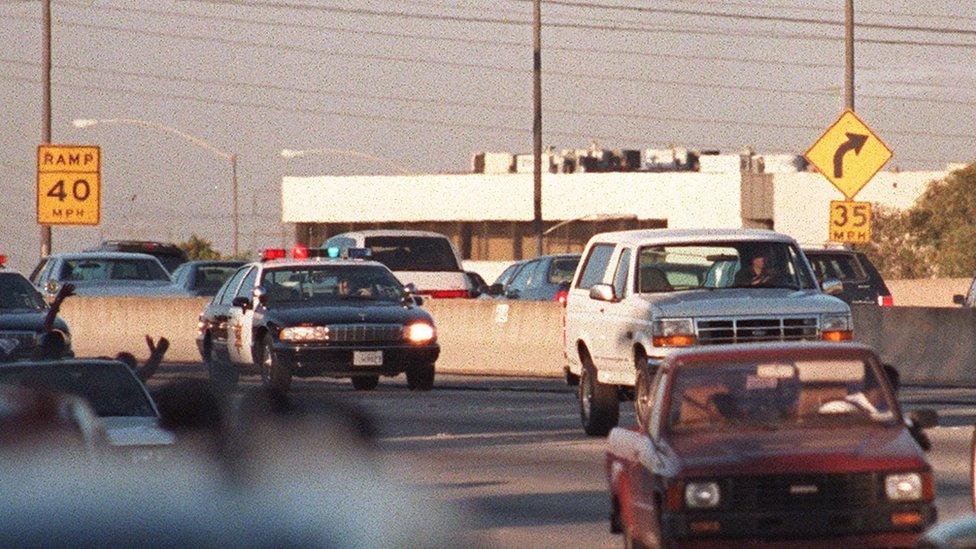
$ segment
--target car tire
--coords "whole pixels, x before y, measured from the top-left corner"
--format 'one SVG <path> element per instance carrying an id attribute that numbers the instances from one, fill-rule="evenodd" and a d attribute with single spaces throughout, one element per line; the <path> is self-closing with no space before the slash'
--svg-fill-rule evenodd
<path id="1" fill-rule="evenodd" d="M 611 429 L 617 425 L 619 420 L 619 400 L 616 386 L 600 383 L 597 379 L 596 370 L 589 358 L 585 356 L 579 388 L 579 398 L 581 422 L 587 435 L 592 436 L 607 436 Z"/>
<path id="2" fill-rule="evenodd" d="M 212 384 L 218 391 L 227 392 L 235 389 L 239 381 L 239 371 L 231 363 L 215 358 L 212 345 L 207 345 L 204 360 L 209 377 Z"/>
<path id="3" fill-rule="evenodd" d="M 271 334 L 266 334 L 263 341 L 260 371 L 262 384 L 267 388 L 282 393 L 287 393 L 290 389 L 292 377 L 289 366 L 281 364 L 273 350 L 273 340 Z"/>
<path id="4" fill-rule="evenodd" d="M 653 380 L 648 371 L 647 364 L 647 358 L 642 353 L 638 353 L 635 360 L 636 376 L 634 395 L 634 403 L 636 418 L 639 424 L 642 428 L 646 429 L 650 418 L 653 405 L 653 396 L 651 392 Z"/>
<path id="5" fill-rule="evenodd" d="M 406 372 L 406 376 L 408 388 L 413 391 L 430 391 L 433 387 L 435 375 L 435 368 L 434 363 L 413 364 Z"/>
<path id="6" fill-rule="evenodd" d="M 360 391 L 367 391 L 375 389 L 379 383 L 379 375 L 372 375 L 370 376 L 355 376 L 350 379 L 355 390 Z"/>

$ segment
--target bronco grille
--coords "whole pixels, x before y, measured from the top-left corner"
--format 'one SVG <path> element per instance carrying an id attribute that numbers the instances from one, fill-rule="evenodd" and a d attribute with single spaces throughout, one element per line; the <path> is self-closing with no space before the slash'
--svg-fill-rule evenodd
<path id="1" fill-rule="evenodd" d="M 696 321 L 698 342 L 703 345 L 745 343 L 751 342 L 778 341 L 816 340 L 819 336 L 818 318 L 814 317 L 797 317 L 793 318 L 773 317 L 759 318 L 711 319 L 700 319 Z"/>
<path id="2" fill-rule="evenodd" d="M 328 325 L 328 341 L 339 343 L 384 342 L 391 341 L 400 341 L 403 337 L 403 326 L 396 324 L 344 324 L 340 325 Z"/>
<path id="3" fill-rule="evenodd" d="M 737 508 L 764 511 L 817 510 L 828 510 L 861 508 L 871 506 L 879 501 L 879 489 L 875 474 L 871 473 L 849 474 L 778 475 L 734 478 L 733 483 L 733 497 Z"/>

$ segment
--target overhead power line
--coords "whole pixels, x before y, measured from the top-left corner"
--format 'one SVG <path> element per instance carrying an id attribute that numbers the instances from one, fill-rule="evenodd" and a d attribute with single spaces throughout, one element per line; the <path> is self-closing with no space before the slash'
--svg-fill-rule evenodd
<path id="1" fill-rule="evenodd" d="M 824 7 L 799 6 L 785 3 L 763 1 L 759 2 L 724 0 L 665 0 L 669 2 L 699 6 L 703 4 L 708 6 L 756 8 L 768 10 L 814 13 L 822 13 L 826 11 Z M 894 16 L 908 18 L 948 19 L 953 21 L 968 20 L 976 20 L 976 17 L 959 14 L 953 15 L 914 11 L 908 11 L 891 9 L 877 10 L 858 8 L 856 12 L 860 15 L 878 15 L 887 18 Z M 518 0 L 508 0 L 513 2 Z"/>

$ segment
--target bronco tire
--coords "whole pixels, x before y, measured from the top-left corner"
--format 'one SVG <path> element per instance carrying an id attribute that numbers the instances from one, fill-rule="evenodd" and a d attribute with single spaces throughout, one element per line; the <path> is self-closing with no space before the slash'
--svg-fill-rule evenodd
<path id="1" fill-rule="evenodd" d="M 636 379 L 634 393 L 634 402 L 636 417 L 641 427 L 646 428 L 650 418 L 653 400 L 653 396 L 651 392 L 653 379 L 648 370 L 647 363 L 647 357 L 642 353 L 637 353 L 635 357 Z"/>
<path id="2" fill-rule="evenodd" d="M 600 383 L 597 379 L 596 370 L 589 357 L 585 357 L 582 369 L 579 390 L 580 415 L 583 427 L 587 435 L 594 436 L 606 436 L 612 428 L 618 424 L 619 418 L 619 402 L 617 390 L 615 386 Z"/>
<path id="3" fill-rule="evenodd" d="M 409 389 L 415 391 L 430 391 L 433 386 L 435 374 L 435 368 L 433 363 L 428 363 L 424 364 L 416 364 L 411 366 L 406 372 L 407 384 Z"/>
<path id="4" fill-rule="evenodd" d="M 361 391 L 366 391 L 375 389 L 379 383 L 379 375 L 372 375 L 370 376 L 357 376 L 351 378 L 352 384 L 355 389 Z"/>
<path id="5" fill-rule="evenodd" d="M 266 334 L 263 340 L 260 373 L 262 384 L 267 388 L 283 393 L 287 393 L 290 389 L 292 376 L 289 367 L 280 363 L 273 349 L 273 340 L 271 334 Z"/>

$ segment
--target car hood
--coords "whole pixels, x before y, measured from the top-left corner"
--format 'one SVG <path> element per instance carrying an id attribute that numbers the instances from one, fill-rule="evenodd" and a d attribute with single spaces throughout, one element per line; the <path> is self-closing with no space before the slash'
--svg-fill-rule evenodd
<path id="1" fill-rule="evenodd" d="M 433 322 L 429 313 L 418 307 L 401 305 L 390 302 L 380 305 L 375 303 L 350 300 L 351 301 L 324 306 L 278 306 L 264 311 L 263 316 L 270 322 L 284 326 L 292 326 L 304 323 L 321 324 L 345 324 L 368 323 L 384 324 L 389 323 L 404 323 L 416 320 L 423 320 Z"/>
<path id="2" fill-rule="evenodd" d="M 75 288 L 75 293 L 80 296 L 129 296 L 162 295 L 171 294 L 173 290 L 171 282 L 164 281 L 116 280 L 109 280 L 105 281 L 89 281 L 85 282 L 71 281 Z"/>
<path id="3" fill-rule="evenodd" d="M 0 331 L 25 331 L 38 332 L 43 331 L 44 321 L 48 312 L 28 309 L 17 309 L 15 310 L 0 310 Z M 57 316 L 54 326 L 57 329 L 67 332 L 68 327 L 65 321 Z"/>
<path id="4" fill-rule="evenodd" d="M 850 308 L 845 302 L 816 290 L 796 290 L 777 288 L 735 288 L 731 289 L 683 291 L 665 294 L 648 294 L 643 297 L 648 300 L 655 317 L 706 317 L 717 316 L 722 317 L 752 315 L 773 315 L 778 316 L 799 314 L 850 313 Z"/>
<path id="5" fill-rule="evenodd" d="M 130 417 L 107 416 L 101 418 L 111 445 L 116 446 L 147 446 L 170 445 L 176 441 L 172 433 L 160 427 L 157 418 L 148 416 Z"/>
<path id="6" fill-rule="evenodd" d="M 687 476 L 735 474 L 761 474 L 803 472 L 857 472 L 887 470 L 928 469 L 922 450 L 904 426 L 862 426 L 808 429 L 784 429 L 768 432 L 763 431 L 687 434 L 674 436 L 671 442 L 682 475 Z"/>

